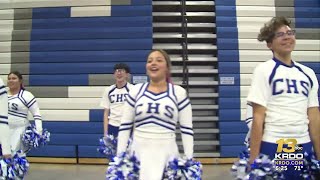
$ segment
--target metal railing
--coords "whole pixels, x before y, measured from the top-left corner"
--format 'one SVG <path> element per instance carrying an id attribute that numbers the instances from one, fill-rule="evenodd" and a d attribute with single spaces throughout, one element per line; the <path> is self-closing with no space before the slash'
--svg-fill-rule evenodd
<path id="1" fill-rule="evenodd" d="M 180 1 L 181 7 L 181 18 L 182 16 L 181 24 L 182 42 L 181 41 L 182 49 L 182 55 L 183 71 L 183 75 L 182 84 L 184 85 L 188 93 L 189 91 L 189 73 L 187 64 L 188 58 L 188 21 L 186 13 L 186 0 L 182 0 Z"/>

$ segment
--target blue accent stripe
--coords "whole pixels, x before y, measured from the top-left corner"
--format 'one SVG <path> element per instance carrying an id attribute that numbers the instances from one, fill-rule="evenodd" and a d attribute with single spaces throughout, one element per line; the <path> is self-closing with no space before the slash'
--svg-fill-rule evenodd
<path id="1" fill-rule="evenodd" d="M 9 112 L 22 115 L 27 116 L 27 114 L 22 113 L 11 110 L 9 110 Z"/>
<path id="2" fill-rule="evenodd" d="M 7 124 L 8 126 L 8 122 L 2 121 L 0 119 L 0 124 Z"/>
<path id="3" fill-rule="evenodd" d="M 33 116 L 34 120 L 42 120 L 42 117 L 38 115 L 35 115 Z"/>
<path id="4" fill-rule="evenodd" d="M 144 96 L 154 101 L 157 101 L 164 98 L 168 97 L 168 95 L 165 91 L 166 95 L 160 94 L 162 95 L 159 94 L 160 97 L 152 97 L 147 94 L 148 92 L 147 91 L 140 97 Z M 149 94 L 151 95 L 150 92 Z"/>
<path id="5" fill-rule="evenodd" d="M 246 124 L 249 124 L 251 121 L 252 123 L 253 117 L 249 117 L 251 118 L 248 118 L 245 120 Z"/>
<path id="6" fill-rule="evenodd" d="M 146 83 L 142 84 L 142 85 L 139 90 L 135 98 L 136 102 L 137 101 L 141 98 L 148 87 L 149 85 L 149 83 Z"/>
<path id="7" fill-rule="evenodd" d="M 180 125 L 180 128 L 189 129 L 189 130 L 193 130 L 193 128 L 187 127 Z"/>
<path id="8" fill-rule="evenodd" d="M 0 96 L 7 93 L 6 91 L 2 92 L 1 91 Z"/>
<path id="9" fill-rule="evenodd" d="M 25 106 L 27 106 L 27 102 L 26 101 L 23 97 L 24 90 L 22 89 L 21 89 L 18 94 L 18 97 Z"/>
<path id="10" fill-rule="evenodd" d="M 150 119 L 154 118 L 155 119 L 165 123 L 169 124 L 173 126 L 176 126 L 176 124 L 172 122 L 168 121 L 165 120 L 155 116 L 151 115 L 151 116 L 146 117 L 142 119 L 139 119 L 135 121 L 137 123 Z"/>
<path id="11" fill-rule="evenodd" d="M 26 118 L 28 116 L 22 116 L 14 114 L 9 112 L 8 114 L 14 116 L 22 118 Z"/>
<path id="12" fill-rule="evenodd" d="M 124 87 L 125 88 L 127 92 L 129 92 L 128 83 L 126 83 Z"/>
<path id="13" fill-rule="evenodd" d="M 122 126 L 133 125 L 133 122 L 129 123 L 124 123 L 120 125 Z"/>
<path id="14" fill-rule="evenodd" d="M 139 127 L 146 124 L 150 124 L 150 123 L 158 125 L 165 128 L 169 129 L 173 131 L 175 131 L 175 129 L 174 128 L 170 128 L 170 127 L 164 125 L 154 121 L 148 121 L 150 122 L 145 122 L 138 125 L 135 127 Z"/>
<path id="15" fill-rule="evenodd" d="M 307 77 L 310 82 L 311 86 L 312 89 L 313 86 L 313 82 L 311 78 L 301 69 L 302 68 L 296 65 L 293 67 L 295 67 Z"/>
<path id="16" fill-rule="evenodd" d="M 127 98 L 128 96 L 130 100 L 133 101 L 134 104 L 136 102 L 135 99 L 128 94 Z"/>
<path id="17" fill-rule="evenodd" d="M 9 117 L 0 115 L 1 120 L 2 119 L 6 119 L 7 121 L 8 118 Z"/>
<path id="18" fill-rule="evenodd" d="M 108 96 L 110 96 L 111 93 L 116 89 L 116 85 L 112 85 L 115 86 L 113 88 L 109 90 Z"/>
<path id="19" fill-rule="evenodd" d="M 28 108 L 30 108 L 32 104 L 34 104 L 36 101 L 34 97 L 33 99 L 31 99 L 27 105 Z M 30 104 L 31 104 L 31 105 L 30 106 Z"/>
<path id="20" fill-rule="evenodd" d="M 178 109 L 178 111 L 182 111 L 183 109 L 189 105 L 190 105 L 190 102 L 187 103 L 187 104 L 182 107 Z"/>
<path id="21" fill-rule="evenodd" d="M 130 130 L 132 129 L 132 125 L 131 127 L 125 128 L 119 128 L 119 131 Z"/>
<path id="22" fill-rule="evenodd" d="M 182 100 L 182 101 L 178 103 L 178 106 L 180 106 L 183 102 L 188 100 L 188 97 L 186 97 L 186 98 Z"/>
<path id="23" fill-rule="evenodd" d="M 134 108 L 134 104 L 131 103 L 127 100 L 126 102 L 132 107 Z"/>
<path id="24" fill-rule="evenodd" d="M 186 134 L 193 136 L 195 134 L 188 132 L 186 132 L 181 130 L 181 133 Z"/>
<path id="25" fill-rule="evenodd" d="M 269 85 L 271 85 L 273 79 L 276 73 L 277 68 L 281 65 L 280 64 L 276 62 L 275 66 L 272 71 L 269 77 Z"/>
<path id="26" fill-rule="evenodd" d="M 10 98 L 8 95 L 8 100 L 13 100 L 11 99 L 19 98 L 15 96 L 10 96 Z"/>

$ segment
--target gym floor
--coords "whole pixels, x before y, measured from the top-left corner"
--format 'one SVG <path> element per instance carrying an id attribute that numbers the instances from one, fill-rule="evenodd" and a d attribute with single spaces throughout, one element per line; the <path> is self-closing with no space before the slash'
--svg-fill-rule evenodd
<path id="1" fill-rule="evenodd" d="M 104 180 L 105 178 L 106 166 L 102 165 L 88 165 L 66 164 L 49 164 L 31 163 L 30 166 L 29 172 L 25 179 L 28 180 L 87 180 Z M 203 180 L 228 180 L 232 179 L 230 172 L 231 164 L 224 165 L 204 165 L 203 170 Z"/>

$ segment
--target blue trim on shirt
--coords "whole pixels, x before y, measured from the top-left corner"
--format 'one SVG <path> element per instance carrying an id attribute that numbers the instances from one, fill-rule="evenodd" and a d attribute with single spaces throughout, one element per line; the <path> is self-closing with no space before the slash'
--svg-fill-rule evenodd
<path id="1" fill-rule="evenodd" d="M 152 120 L 148 122 L 141 123 L 138 125 L 137 123 L 136 127 L 139 127 L 146 124 L 150 124 L 150 123 L 158 125 L 165 128 L 169 129 L 173 131 L 175 131 L 175 129 L 173 128 L 171 128 L 162 124 L 159 123 Z"/>
<path id="2" fill-rule="evenodd" d="M 186 134 L 193 136 L 195 134 L 188 132 L 186 132 L 181 130 L 181 133 Z"/>
<path id="3" fill-rule="evenodd" d="M 176 126 L 176 124 L 172 122 L 162 119 L 153 115 L 151 115 L 142 119 L 139 119 L 134 122 L 138 123 L 146 120 L 153 118 L 165 123 L 167 123 L 173 126 Z"/>
<path id="4" fill-rule="evenodd" d="M 313 82 L 311 78 L 309 78 L 311 77 L 307 75 L 302 69 L 302 68 L 296 65 L 293 66 L 295 67 L 307 77 L 310 82 L 311 86 L 312 89 L 313 85 Z"/>
<path id="5" fill-rule="evenodd" d="M 183 110 L 183 109 L 189 105 L 190 105 L 190 100 L 187 104 L 177 110 L 179 111 Z"/>

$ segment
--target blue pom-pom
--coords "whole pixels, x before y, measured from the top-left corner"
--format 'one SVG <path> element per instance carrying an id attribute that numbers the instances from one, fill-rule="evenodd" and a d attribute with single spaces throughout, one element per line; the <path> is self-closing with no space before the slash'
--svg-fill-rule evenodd
<path id="1" fill-rule="evenodd" d="M 315 180 L 320 179 L 320 161 L 315 158 L 314 154 L 310 153 L 311 154 L 305 153 L 304 156 L 304 162 L 302 170 L 302 174 L 301 175 L 302 179 L 309 180 Z"/>
<path id="2" fill-rule="evenodd" d="M 190 180 L 201 180 L 202 172 L 202 164 L 198 161 L 192 160 L 194 159 L 178 158 L 174 158 L 174 159 L 168 162 L 167 166 L 164 171 L 164 175 L 163 175 L 165 180 L 172 180 L 184 178 Z"/>
<path id="3" fill-rule="evenodd" d="M 1 177 L 8 180 L 13 180 L 18 178 L 19 179 L 23 179 L 27 172 L 29 168 L 29 163 L 26 158 L 25 154 L 20 151 L 13 155 L 13 158 L 4 159 L 0 159 L 0 177 Z"/>
<path id="4" fill-rule="evenodd" d="M 26 174 L 29 168 L 29 163 L 27 159 L 26 160 L 26 155 L 20 151 L 19 151 L 15 154 L 14 154 L 13 158 L 13 162 L 16 175 L 16 176 L 21 178 L 22 180 L 23 178 Z"/>
<path id="5" fill-rule="evenodd" d="M 98 152 L 102 153 L 102 154 L 107 156 L 108 159 L 112 159 L 115 155 L 116 154 L 117 142 L 117 138 L 116 138 L 112 135 L 106 135 L 108 136 L 99 139 L 99 145 L 100 145 L 97 149 Z"/>
<path id="6" fill-rule="evenodd" d="M 240 159 L 236 162 L 233 165 L 231 169 L 232 175 L 233 175 L 235 179 L 242 180 L 252 180 L 273 179 L 277 179 L 281 180 L 284 179 L 284 174 L 276 170 L 274 162 L 266 155 L 261 154 L 256 158 L 251 166 L 249 166 L 249 151 L 247 150 L 242 152 L 241 152 L 239 157 Z"/>
<path id="7" fill-rule="evenodd" d="M 0 159 L 0 178 L 11 180 L 14 180 L 16 176 L 15 169 L 14 171 L 14 166 L 11 158 L 7 158 L 9 159 L 3 158 L 5 159 Z"/>
<path id="8" fill-rule="evenodd" d="M 36 129 L 34 125 L 29 125 L 26 129 L 26 130 L 23 136 L 22 135 L 22 140 L 24 144 L 29 150 L 33 147 L 36 148 L 42 145 L 42 146 L 47 144 L 50 140 L 50 132 L 48 132 L 45 128 L 42 132 L 42 134 L 39 133 Z"/>
<path id="9" fill-rule="evenodd" d="M 140 165 L 140 161 L 138 160 L 134 154 L 130 156 L 128 152 L 124 152 L 118 156 L 116 156 L 109 162 L 109 166 L 106 173 L 106 179 L 109 180 L 138 180 L 139 178 Z"/>

